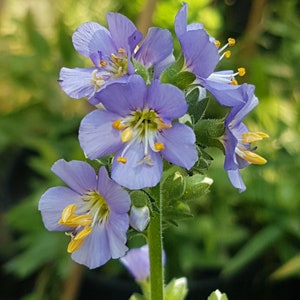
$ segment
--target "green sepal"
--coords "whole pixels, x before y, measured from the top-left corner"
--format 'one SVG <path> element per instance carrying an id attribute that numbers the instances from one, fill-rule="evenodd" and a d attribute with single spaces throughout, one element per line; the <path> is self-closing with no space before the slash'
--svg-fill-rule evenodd
<path id="1" fill-rule="evenodd" d="M 187 282 L 186 278 L 182 277 L 183 278 L 176 279 L 172 279 L 165 288 L 165 300 L 183 300 L 186 296 L 188 292 L 187 283 Z"/>
<path id="2" fill-rule="evenodd" d="M 146 193 L 140 190 L 135 190 L 130 192 L 130 196 L 132 204 L 136 207 L 142 207 L 147 206 L 149 202 L 149 198 Z"/>
<path id="3" fill-rule="evenodd" d="M 225 130 L 224 122 L 223 120 L 215 119 L 202 119 L 197 122 L 194 127 L 194 132 L 195 132 L 197 144 L 198 144 L 205 147 L 215 147 L 220 149 L 224 152 L 224 147 L 220 139 L 224 134 Z"/>
<path id="4" fill-rule="evenodd" d="M 170 199 L 174 200 L 178 199 L 183 195 L 185 188 L 186 183 L 185 182 L 185 177 L 181 168 L 177 167 L 174 166 L 173 168 L 169 169 L 166 173 L 170 174 L 164 178 L 163 179 L 161 185 L 161 190 L 162 196 L 164 200 Z"/>
<path id="5" fill-rule="evenodd" d="M 228 298 L 226 294 L 225 293 L 221 293 L 219 290 L 215 290 L 217 291 L 212 292 L 209 296 L 207 300 L 228 300 Z"/>
<path id="6" fill-rule="evenodd" d="M 201 173 L 205 173 L 209 168 L 213 159 L 202 147 L 197 147 L 198 153 L 198 160 L 195 165 L 194 164 L 193 170 L 197 171 Z"/>
<path id="7" fill-rule="evenodd" d="M 133 58 L 132 57 L 132 62 L 134 66 L 135 73 L 139 75 L 143 78 L 147 85 L 149 85 L 151 82 L 153 78 L 153 67 L 148 68 L 146 67 L 142 64 Z"/>
<path id="8" fill-rule="evenodd" d="M 145 297 L 140 294 L 136 293 L 134 293 L 134 294 L 130 296 L 129 300 L 147 300 Z"/>
<path id="9" fill-rule="evenodd" d="M 183 90 L 185 89 L 193 83 L 196 78 L 196 76 L 192 73 L 187 71 L 183 71 L 184 61 L 184 57 L 181 55 L 173 64 L 163 71 L 163 72 L 160 79 L 162 83 L 168 83 L 178 87 L 179 89 Z"/>
<path id="10" fill-rule="evenodd" d="M 208 192 L 210 187 L 213 182 L 212 179 L 209 178 L 204 175 L 200 174 L 196 174 L 186 178 L 186 187 L 185 192 L 182 198 L 183 201 L 190 201 L 197 200 Z"/>

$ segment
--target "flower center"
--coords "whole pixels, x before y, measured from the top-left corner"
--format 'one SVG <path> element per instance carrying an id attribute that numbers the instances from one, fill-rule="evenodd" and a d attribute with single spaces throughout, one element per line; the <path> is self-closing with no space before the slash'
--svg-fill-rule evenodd
<path id="1" fill-rule="evenodd" d="M 68 245 L 67 252 L 72 253 L 80 248 L 83 243 L 84 239 L 91 233 L 95 224 L 105 222 L 109 215 L 110 211 L 107 203 L 103 196 L 99 192 L 95 191 L 90 191 L 82 196 L 83 204 L 79 206 L 75 204 L 71 204 L 65 207 L 62 212 L 61 218 L 58 223 L 65 226 L 73 227 L 73 231 L 66 233 L 71 236 L 71 240 Z"/>
<path id="2" fill-rule="evenodd" d="M 92 59 L 98 68 L 93 71 L 92 74 L 91 84 L 94 85 L 94 93 L 108 81 L 112 79 L 116 79 L 122 77 L 128 73 L 128 56 L 124 48 L 119 48 L 118 53 L 113 53 L 109 56 L 104 57 L 100 50 Z"/>
<path id="3" fill-rule="evenodd" d="M 262 140 L 269 137 L 268 135 L 262 132 L 247 132 L 243 134 L 242 135 L 240 139 L 239 138 L 238 144 L 235 150 L 235 152 L 238 156 L 252 164 L 264 164 L 267 162 L 266 159 L 255 153 L 246 147 L 250 144 L 250 143 Z"/>
<path id="4" fill-rule="evenodd" d="M 170 124 L 166 124 L 153 109 L 145 108 L 143 110 L 137 109 L 139 110 L 132 111 L 130 115 L 124 118 L 115 120 L 112 125 L 114 129 L 121 131 L 121 139 L 123 143 L 127 143 L 125 147 L 122 152 L 121 156 L 117 157 L 117 161 L 124 164 L 127 162 L 126 153 L 130 146 L 131 146 L 135 143 L 139 143 L 142 142 L 144 146 L 144 154 L 138 164 L 145 163 L 150 166 L 154 165 L 149 154 L 149 147 L 152 151 L 156 152 L 164 150 L 165 147 L 163 143 L 157 140 L 158 134 L 161 130 L 170 128 L 173 126 Z"/>

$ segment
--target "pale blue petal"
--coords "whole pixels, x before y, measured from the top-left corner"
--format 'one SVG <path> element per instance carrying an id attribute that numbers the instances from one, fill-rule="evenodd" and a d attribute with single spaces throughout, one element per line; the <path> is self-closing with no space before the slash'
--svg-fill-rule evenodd
<path id="1" fill-rule="evenodd" d="M 74 261 L 78 263 L 86 266 L 91 269 L 93 269 L 105 264 L 110 258 L 111 260 L 111 255 L 108 238 L 106 230 L 106 226 L 105 222 L 97 224 L 90 235 L 86 237 L 81 247 L 77 251 L 73 252 L 71 256 Z"/>
<path id="2" fill-rule="evenodd" d="M 175 58 L 172 52 L 167 58 L 155 65 L 154 69 L 153 78 L 155 79 L 159 79 L 160 76 L 163 71 L 170 66 L 175 62 Z"/>
<path id="3" fill-rule="evenodd" d="M 74 33 L 72 38 L 75 49 L 81 54 L 89 58 L 91 54 L 96 53 L 100 51 L 105 55 L 109 55 L 117 50 L 113 42 L 110 34 L 108 30 L 104 27 L 94 22 L 86 22 L 78 27 Z"/>
<path id="4" fill-rule="evenodd" d="M 181 9 L 180 9 L 175 18 L 175 32 L 178 38 L 179 37 L 183 35 L 183 34 L 187 32 L 187 16 L 188 6 L 185 2 L 183 6 Z"/>
<path id="5" fill-rule="evenodd" d="M 72 190 L 66 187 L 52 187 L 45 192 L 41 197 L 39 203 L 38 208 L 41 212 L 43 221 L 46 228 L 50 231 L 69 231 L 70 227 L 60 225 L 58 222 L 61 218 L 62 210 L 67 206 L 71 204 L 81 204 L 82 200 L 80 195 Z"/>
<path id="6" fill-rule="evenodd" d="M 95 190 L 97 186 L 96 175 L 94 169 L 87 163 L 81 161 L 77 161 L 73 160 L 74 161 L 66 162 L 63 158 L 55 162 L 51 169 L 55 174 L 59 177 L 73 190 L 79 194 L 83 194 L 89 190 Z"/>
<path id="7" fill-rule="evenodd" d="M 59 83 L 62 89 L 66 94 L 72 98 L 79 99 L 85 97 L 91 97 L 94 93 L 94 86 L 91 82 L 92 78 L 92 73 L 96 68 L 76 68 L 72 69 L 66 68 L 62 68 L 60 72 L 59 79 Z"/>
<path id="8" fill-rule="evenodd" d="M 127 191 L 126 191 L 112 180 L 108 177 L 108 175 L 107 171 L 105 167 L 101 167 L 99 171 L 98 180 L 98 190 L 102 196 L 106 199 L 106 201 L 109 206 L 111 211 L 121 214 L 122 213 L 126 213 L 129 211 L 131 203 L 130 197 Z"/>
<path id="9" fill-rule="evenodd" d="M 116 161 L 116 158 L 121 155 L 122 151 L 117 152 L 112 166 L 112 171 L 111 175 L 112 179 L 121 185 L 130 189 L 138 189 L 155 186 L 159 182 L 161 178 L 162 170 L 162 162 L 161 155 L 149 149 L 149 154 L 154 165 L 149 165 L 145 163 L 141 163 L 144 156 L 144 147 L 143 143 L 137 143 L 133 145 L 126 151 L 125 156 L 127 159 L 127 163 L 123 164 Z"/>
<path id="10" fill-rule="evenodd" d="M 148 206 L 141 207 L 137 207 L 133 205 L 131 208 L 130 213 L 130 226 L 134 228 L 136 230 L 141 232 L 145 230 L 150 221 L 150 214 Z"/>
<path id="11" fill-rule="evenodd" d="M 154 65 L 162 61 L 168 57 L 173 51 L 173 39 L 171 34 L 168 30 L 159 28 L 152 27 L 148 31 L 147 35 L 135 56 L 135 59 L 141 63 L 148 68 L 149 67 Z"/>
<path id="12" fill-rule="evenodd" d="M 240 172 L 237 168 L 236 170 L 228 170 L 227 172 L 230 180 L 232 184 L 235 188 L 239 189 L 239 192 L 242 192 L 246 190 L 246 187 L 240 174 Z"/>
<path id="13" fill-rule="evenodd" d="M 119 118 L 119 115 L 117 115 L 105 110 L 98 109 L 85 116 L 81 122 L 79 130 L 79 139 L 80 145 L 83 150 L 87 156 L 91 159 L 95 159 L 104 156 L 108 155 L 118 150 L 122 146 L 122 142 L 120 136 L 120 131 L 115 129 L 112 125 L 115 120 Z"/>
<path id="14" fill-rule="evenodd" d="M 183 124 L 177 123 L 173 123 L 172 128 L 163 130 L 157 140 L 165 145 L 165 149 L 161 151 L 161 155 L 168 161 L 179 166 L 189 169 L 194 165 L 198 158 L 198 154 L 195 145 L 195 136 L 193 130 L 189 127 Z"/>
<path id="15" fill-rule="evenodd" d="M 183 92 L 175 86 L 168 84 L 160 84 L 158 80 L 154 80 L 148 89 L 147 93 L 147 97 L 148 103 L 149 108 L 154 109 L 162 119 L 167 119 L 172 120 L 180 117 L 184 115 L 188 108 Z"/>
<path id="16" fill-rule="evenodd" d="M 124 117 L 130 114 L 131 112 L 144 107 L 144 102 L 146 94 L 146 84 L 144 80 L 139 75 L 133 75 L 128 77 L 128 82 L 123 84 L 117 83 L 112 83 L 95 95 L 95 96 L 105 107 L 109 111 L 117 114 Z"/>

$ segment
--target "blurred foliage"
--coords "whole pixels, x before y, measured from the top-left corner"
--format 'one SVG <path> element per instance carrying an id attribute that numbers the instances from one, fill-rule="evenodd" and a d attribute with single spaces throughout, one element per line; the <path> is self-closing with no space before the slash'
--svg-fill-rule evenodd
<path id="1" fill-rule="evenodd" d="M 220 67 L 234 69 L 241 65 L 247 67 L 247 75 L 244 80 L 255 85 L 260 104 L 245 121 L 252 131 L 266 131 L 271 139 L 260 144 L 258 152 L 269 160 L 266 166 L 251 166 L 242 171 L 248 190 L 241 195 L 231 186 L 223 167 L 223 154 L 214 148 L 207 151 L 214 159 L 207 175 L 215 180 L 210 192 L 199 200 L 196 196 L 190 205 L 194 218 L 184 221 L 165 232 L 165 246 L 167 254 L 167 277 L 187 276 L 190 281 L 206 271 L 213 271 L 222 278 L 235 277 L 247 266 L 258 259 L 264 263 L 261 272 L 264 279 L 281 280 L 300 275 L 299 251 L 300 247 L 300 200 L 297 195 L 300 178 L 299 100 L 300 96 L 300 42 L 299 37 L 300 27 L 299 4 L 297 0 L 282 0 L 270 1 L 264 9 L 259 30 L 247 27 L 247 21 L 251 16 L 251 1 L 231 1 L 189 0 L 189 22 L 203 22 L 210 33 L 224 42 L 229 35 L 239 38 L 230 60 L 223 62 Z M 72 264 L 66 249 L 68 238 L 59 233 L 48 233 L 43 226 L 37 207 L 38 200 L 47 188 L 62 183 L 50 171 L 51 166 L 59 157 L 67 160 L 83 158 L 77 139 L 77 131 L 81 118 L 92 108 L 84 101 L 73 100 L 64 95 L 57 83 L 58 73 L 62 66 L 71 67 L 88 65 L 88 61 L 77 54 L 72 45 L 71 36 L 77 26 L 86 21 L 95 21 L 105 25 L 106 11 L 120 11 L 136 23 L 146 1 L 139 0 L 134 2 L 122 0 L 116 1 L 28 1 L 20 3 L 16 0 L 2 1 L 0 29 L 1 36 L 0 61 L 0 148 L 1 160 L 0 183 L 0 260 L 3 266 L 1 276 L 10 276 L 17 282 L 28 279 L 33 281 L 25 291 L 8 290 L 12 285 L 5 281 L 7 287 L 1 286 L 3 299 L 21 298 L 28 292 L 26 299 L 57 299 L 64 282 L 70 275 Z M 153 18 L 153 24 L 173 31 L 174 17 L 181 5 L 181 1 L 165 0 L 158 2 Z M 86 271 L 97 276 L 125 276 L 126 271 L 113 261 L 98 270 Z M 207 115 L 214 116 L 219 112 L 212 104 L 207 111 Z M 174 47 L 178 52 L 178 42 Z"/>

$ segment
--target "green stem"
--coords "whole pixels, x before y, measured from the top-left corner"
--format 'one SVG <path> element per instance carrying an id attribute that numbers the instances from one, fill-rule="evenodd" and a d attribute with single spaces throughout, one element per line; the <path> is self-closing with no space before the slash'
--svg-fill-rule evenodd
<path id="1" fill-rule="evenodd" d="M 164 300 L 164 279 L 162 259 L 162 216 L 161 203 L 161 199 L 159 199 L 159 203 L 157 203 L 159 208 L 159 212 L 153 211 L 152 215 L 148 229 L 148 242 L 149 248 L 150 270 L 150 300 Z"/>

